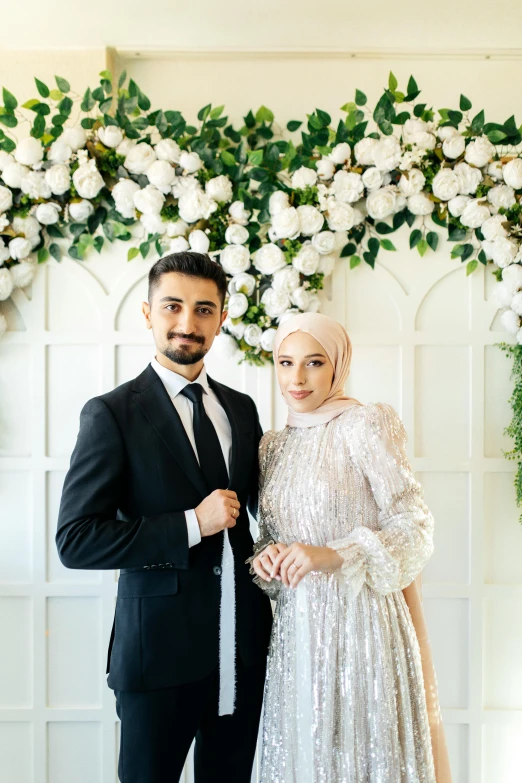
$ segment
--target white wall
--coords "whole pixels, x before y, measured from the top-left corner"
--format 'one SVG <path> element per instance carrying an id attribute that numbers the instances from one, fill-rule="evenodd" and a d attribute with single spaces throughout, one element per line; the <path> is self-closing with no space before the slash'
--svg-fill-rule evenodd
<path id="1" fill-rule="evenodd" d="M 349 393 L 364 401 L 387 400 L 399 410 L 409 433 L 409 453 L 436 518 L 436 552 L 425 573 L 425 599 L 456 783 L 514 783 L 519 774 L 522 719 L 522 680 L 518 661 L 522 640 L 522 540 L 512 486 L 513 464 L 503 460 L 501 449 L 510 446 L 502 432 L 509 419 L 509 362 L 493 344 L 503 339 L 488 298 L 492 276 L 482 270 L 468 279 L 445 245 L 422 259 L 407 249 L 407 233 L 394 238 L 398 253 L 383 255 L 374 273 L 367 267 L 351 271 L 341 262 L 326 295 L 324 310 L 344 322 L 353 340 L 354 354 Z M 76 435 L 79 411 L 85 400 L 137 375 L 152 355 L 151 335 L 143 329 L 139 305 L 144 296 L 146 274 L 153 258 L 126 263 L 126 247 L 118 245 L 82 264 L 69 259 L 42 267 L 28 297 L 19 290 L 3 308 L 12 329 L 0 345 L 0 611 L 3 642 L 0 646 L 0 756 L 7 783 L 111 783 L 115 778 L 117 729 L 112 694 L 104 685 L 104 658 L 112 619 L 116 574 L 65 571 L 56 558 L 53 539 L 61 484 Z M 461 90 L 492 119 L 503 119 L 518 109 L 518 92 L 497 87 L 520 82 L 522 61 L 409 58 L 390 60 L 305 55 L 131 55 L 121 51 L 114 55 L 118 68 L 126 67 L 157 107 L 182 109 L 190 120 L 204 103 L 226 104 L 233 119 L 265 102 L 283 123 L 319 106 L 335 115 L 357 86 L 376 99 L 391 67 L 401 82 L 413 73 L 434 106 L 455 105 Z M 0 58 L 1 81 L 17 94 L 31 98 L 30 76 L 69 75 L 79 93 L 105 65 L 102 50 L 85 53 L 19 55 L 14 70 L 8 57 Z M 233 366 L 210 355 L 209 371 L 218 379 L 249 392 L 258 402 L 265 428 L 284 425 L 284 411 L 270 371 Z"/>

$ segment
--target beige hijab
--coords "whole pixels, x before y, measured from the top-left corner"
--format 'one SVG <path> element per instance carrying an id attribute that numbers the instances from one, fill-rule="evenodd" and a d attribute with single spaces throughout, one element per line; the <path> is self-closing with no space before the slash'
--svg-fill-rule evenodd
<path id="1" fill-rule="evenodd" d="M 344 395 L 344 386 L 349 374 L 352 352 L 351 341 L 346 331 L 339 323 L 325 315 L 316 313 L 303 313 L 290 318 L 278 328 L 274 343 L 274 361 L 277 362 L 281 345 L 285 338 L 296 331 L 301 331 L 311 334 L 323 347 L 334 368 L 334 375 L 331 391 L 320 407 L 307 413 L 296 413 L 289 406 L 287 424 L 293 427 L 310 427 L 326 423 L 343 412 L 349 405 L 362 404 L 358 400 Z M 427 708 L 436 778 L 437 783 L 452 783 L 451 774 L 439 701 L 436 677 L 422 604 L 422 583 L 420 574 L 409 586 L 402 591 L 412 619 L 419 645 L 421 657 Z"/>
<path id="2" fill-rule="evenodd" d="M 276 334 L 274 344 L 274 362 L 277 363 L 282 342 L 291 334 L 297 331 L 306 332 L 316 339 L 323 347 L 334 368 L 334 376 L 330 392 L 322 404 L 312 411 L 305 413 L 299 413 L 288 407 L 287 425 L 293 427 L 310 427 L 326 423 L 343 412 L 347 408 L 354 404 L 362 405 L 358 400 L 344 395 L 344 387 L 349 374 L 352 352 L 352 344 L 346 331 L 340 323 L 325 315 L 317 313 L 302 313 L 290 318 L 279 327 Z"/>

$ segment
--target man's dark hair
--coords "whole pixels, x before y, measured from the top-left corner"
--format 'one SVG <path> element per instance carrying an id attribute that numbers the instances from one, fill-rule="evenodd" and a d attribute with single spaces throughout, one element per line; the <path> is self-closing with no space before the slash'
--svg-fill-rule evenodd
<path id="1" fill-rule="evenodd" d="M 221 301 L 222 310 L 227 292 L 227 279 L 224 271 L 220 264 L 212 260 L 207 254 L 189 251 L 183 251 L 168 255 L 158 260 L 150 269 L 148 279 L 148 297 L 149 303 L 161 277 L 165 274 L 173 272 L 191 277 L 212 280 L 216 283 Z"/>

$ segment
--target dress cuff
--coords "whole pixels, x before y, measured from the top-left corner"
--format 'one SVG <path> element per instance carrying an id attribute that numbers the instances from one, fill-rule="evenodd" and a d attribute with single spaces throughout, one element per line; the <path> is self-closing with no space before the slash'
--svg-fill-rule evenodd
<path id="1" fill-rule="evenodd" d="M 185 517 L 187 526 L 188 538 L 188 544 L 189 548 L 193 547 L 201 542 L 201 534 L 197 517 L 194 509 L 185 511 Z"/>

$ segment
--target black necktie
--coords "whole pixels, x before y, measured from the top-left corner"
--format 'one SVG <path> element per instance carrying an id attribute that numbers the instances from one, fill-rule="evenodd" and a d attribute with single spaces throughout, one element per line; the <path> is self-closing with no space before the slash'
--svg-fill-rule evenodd
<path id="1" fill-rule="evenodd" d="M 196 382 L 185 386 L 180 392 L 193 402 L 193 425 L 196 448 L 200 466 L 211 493 L 216 489 L 227 489 L 229 482 L 228 473 L 222 449 L 214 426 L 205 409 L 203 402 L 203 387 Z"/>

